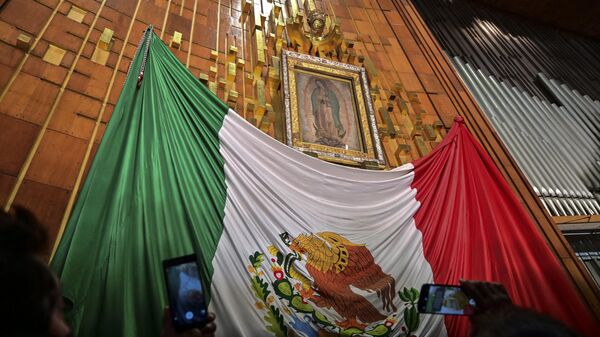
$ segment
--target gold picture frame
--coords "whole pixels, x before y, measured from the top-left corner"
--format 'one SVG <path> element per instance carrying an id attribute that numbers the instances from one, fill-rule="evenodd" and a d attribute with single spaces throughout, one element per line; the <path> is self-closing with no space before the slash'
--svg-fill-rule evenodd
<path id="1" fill-rule="evenodd" d="M 357 166 L 381 166 L 385 165 L 375 118 L 367 77 L 364 68 L 290 51 L 282 51 L 283 90 L 285 109 L 286 141 L 289 146 L 328 161 Z"/>

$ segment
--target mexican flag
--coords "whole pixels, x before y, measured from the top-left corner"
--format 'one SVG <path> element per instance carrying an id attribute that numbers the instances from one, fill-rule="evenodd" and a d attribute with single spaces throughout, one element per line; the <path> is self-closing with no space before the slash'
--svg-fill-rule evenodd
<path id="1" fill-rule="evenodd" d="M 467 318 L 418 314 L 415 305 L 423 283 L 457 284 L 460 278 L 502 282 L 516 303 L 550 314 L 589 336 L 600 335 L 595 322 L 537 230 L 485 152 L 459 119 L 441 144 L 428 157 L 390 171 L 373 171 L 341 166 L 309 157 L 265 135 L 221 102 L 189 72 L 149 28 L 141 42 L 119 100 L 50 266 L 58 273 L 68 305 L 68 315 L 76 336 L 159 336 L 167 299 L 161 261 L 194 252 L 201 257 L 211 310 L 216 313 L 219 336 L 466 336 L 469 328 Z"/>

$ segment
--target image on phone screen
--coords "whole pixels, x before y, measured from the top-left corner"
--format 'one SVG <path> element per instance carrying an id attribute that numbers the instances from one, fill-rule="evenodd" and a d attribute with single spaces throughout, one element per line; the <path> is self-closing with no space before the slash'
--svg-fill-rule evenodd
<path id="1" fill-rule="evenodd" d="M 207 317 L 207 311 L 203 288 L 198 269 L 198 265 L 195 260 L 195 256 L 191 256 L 167 261 L 165 261 L 165 274 L 170 305 L 170 310 L 174 327 L 179 330 L 194 327 L 198 327 L 204 325 Z"/>
<path id="2" fill-rule="evenodd" d="M 475 305 L 474 301 L 467 297 L 459 286 L 453 286 L 428 284 L 423 286 L 419 305 L 420 311 L 426 313 L 452 315 L 470 315 L 474 313 Z"/>

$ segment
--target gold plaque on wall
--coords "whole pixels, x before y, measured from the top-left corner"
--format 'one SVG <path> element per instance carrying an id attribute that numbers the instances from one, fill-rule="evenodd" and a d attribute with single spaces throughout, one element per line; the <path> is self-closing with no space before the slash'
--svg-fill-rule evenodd
<path id="1" fill-rule="evenodd" d="M 285 105 L 286 140 L 288 145 L 303 152 L 312 154 L 329 161 L 353 165 L 361 165 L 367 162 L 385 165 L 374 114 L 366 72 L 363 68 L 352 65 L 289 51 L 282 51 L 283 92 Z"/>

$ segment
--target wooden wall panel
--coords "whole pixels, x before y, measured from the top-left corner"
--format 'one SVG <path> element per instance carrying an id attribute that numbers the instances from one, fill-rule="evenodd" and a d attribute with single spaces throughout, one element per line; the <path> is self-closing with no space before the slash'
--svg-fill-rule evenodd
<path id="1" fill-rule="evenodd" d="M 75 53 L 77 52 L 87 31 L 87 25 L 84 23 L 78 23 L 70 19 L 64 14 L 59 14 L 54 17 L 44 36 L 44 39 L 51 42 L 59 47 Z"/>
<path id="2" fill-rule="evenodd" d="M 42 57 L 31 56 L 26 61 L 19 76 L 23 73 L 31 74 L 32 75 L 38 77 L 42 80 L 48 81 L 52 83 L 60 86 L 64 81 L 66 77 L 68 72 L 67 68 L 61 65 L 55 65 L 45 62 Z"/>
<path id="3" fill-rule="evenodd" d="M 84 140 L 74 137 L 52 130 L 48 130 L 45 134 L 40 146 L 27 173 L 26 178 L 41 183 L 62 188 L 68 190 L 72 189 L 80 166 L 81 166 L 86 143 Z"/>
<path id="4" fill-rule="evenodd" d="M 165 14 L 166 1 L 160 6 L 154 3 L 155 2 L 146 1 L 141 4 L 138 15 L 137 19 L 141 21 L 147 25 L 153 24 L 157 30 L 160 30 L 162 26 L 162 19 Z"/>
<path id="5" fill-rule="evenodd" d="M 135 1 L 110 0 L 107 0 L 107 1 L 106 5 L 111 8 L 120 13 L 128 17 L 131 17 L 135 9 L 136 5 Z"/>
<path id="6" fill-rule="evenodd" d="M 10 89 L 5 99 L 0 106 L 0 113 L 5 114 L 37 124 L 42 124 L 43 120 L 49 111 L 53 101 L 58 93 L 59 89 L 56 85 L 46 81 L 42 78 L 29 74 L 25 72 L 21 72 L 17 77 L 14 83 Z M 37 74 L 43 76 L 43 74 Z"/>
<path id="7" fill-rule="evenodd" d="M 4 114 L 0 114 L 0 144 L 3 144 L 0 147 L 0 173 L 16 176 L 24 161 L 28 152 L 32 145 L 39 130 L 39 126 Z"/>
<path id="8" fill-rule="evenodd" d="M 75 84 L 71 85 L 74 78 L 71 78 L 67 87 L 100 101 L 102 100 L 108 87 L 111 75 L 113 71 L 114 65 L 107 64 L 107 66 L 103 66 L 84 58 L 79 61 L 75 69 L 75 73 L 84 76 L 87 80 L 84 86 L 78 86 Z M 91 117 L 98 115 L 96 112 L 87 115 Z M 114 55 L 116 53 L 110 53 Z"/>
<path id="9" fill-rule="evenodd" d="M 70 90 L 66 90 L 48 127 L 53 130 L 82 139 L 89 139 L 92 134 L 95 122 L 101 107 L 101 101 L 92 98 L 84 95 L 78 94 Z"/>
<path id="10" fill-rule="evenodd" d="M 48 18 L 52 11 L 52 9 L 34 0 L 19 0 L 17 6 L 13 3 L 8 3 L 0 13 L 0 20 L 17 28 L 25 31 L 31 34 L 37 34 L 41 29 L 44 23 Z"/>
<path id="11" fill-rule="evenodd" d="M 69 196 L 69 190 L 64 189 L 50 185 L 29 180 L 26 179 L 21 186 L 15 200 L 15 204 L 30 209 L 36 216 L 49 230 L 51 243 L 56 237 L 62 216 L 66 206 Z M 0 183 L 2 178 L 0 176 Z M 49 249 L 48 254 L 51 253 Z"/>
<path id="12" fill-rule="evenodd" d="M 0 202 L 1 204 L 5 204 L 12 188 L 15 184 L 16 178 L 12 175 L 5 174 L 0 172 Z"/>

